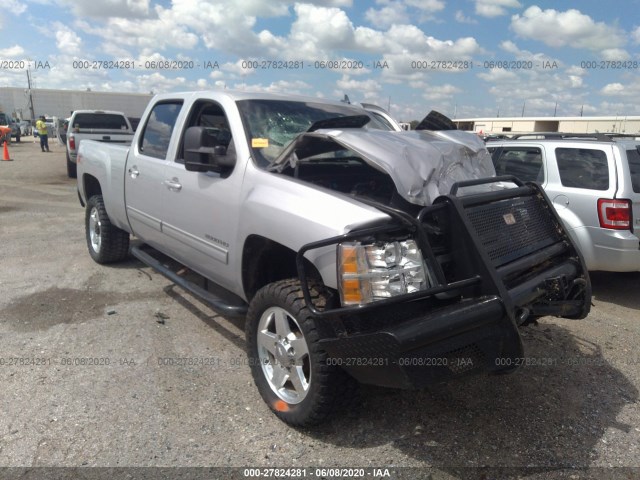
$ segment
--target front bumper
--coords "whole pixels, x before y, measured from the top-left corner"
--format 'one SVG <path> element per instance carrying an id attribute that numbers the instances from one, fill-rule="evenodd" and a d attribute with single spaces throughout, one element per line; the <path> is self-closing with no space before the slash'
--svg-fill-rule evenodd
<path id="1" fill-rule="evenodd" d="M 361 382 L 393 387 L 416 387 L 477 371 L 509 371 L 523 352 L 518 326 L 533 318 L 550 315 L 576 319 L 583 318 L 590 312 L 591 286 L 583 258 L 562 226 L 560 219 L 539 185 L 522 183 L 511 177 L 494 178 L 455 184 L 450 195 L 439 197 L 433 205 L 422 209 L 415 219 L 385 206 L 378 207 L 396 219 L 395 223 L 360 230 L 303 246 L 298 253 L 297 266 L 306 303 L 313 314 L 330 362 L 343 368 Z M 411 230 L 433 274 L 433 282 L 426 290 L 356 306 L 340 306 L 334 297 L 321 306 L 313 304 L 308 287 L 304 256 L 305 251 L 355 239 L 365 241 L 395 234 L 402 229 Z M 505 179 L 515 182 L 518 188 L 456 197 L 457 186 L 472 186 Z"/>
<path id="2" fill-rule="evenodd" d="M 371 333 L 357 334 L 339 338 L 326 338 L 319 341 L 328 354 L 328 364 L 340 366 L 361 383 L 397 388 L 420 388 L 432 383 L 462 376 L 470 373 L 507 371 L 518 362 L 513 360 L 523 355 L 522 343 L 515 323 L 509 318 L 501 300 L 495 296 L 461 302 L 410 318 L 400 323 Z"/>

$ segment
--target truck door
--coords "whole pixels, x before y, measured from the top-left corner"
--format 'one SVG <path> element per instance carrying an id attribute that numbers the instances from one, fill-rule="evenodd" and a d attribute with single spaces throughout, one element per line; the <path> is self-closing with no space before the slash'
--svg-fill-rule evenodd
<path id="1" fill-rule="evenodd" d="M 164 190 L 163 183 L 165 169 L 168 159 L 171 135 L 182 107 L 182 100 L 170 100 L 160 102 L 154 105 L 146 120 L 145 124 L 140 126 L 141 132 L 135 145 L 132 145 L 125 169 L 125 200 L 129 222 L 134 234 L 147 243 L 155 247 L 159 248 L 162 239 L 161 226 L 161 196 Z"/>
<path id="2" fill-rule="evenodd" d="M 164 170 L 162 195 L 162 226 L 164 237 L 163 241 L 171 256 L 195 271 L 228 288 L 228 279 L 233 277 L 230 273 L 230 254 L 237 232 L 237 215 L 242 176 L 237 165 L 233 171 L 221 173 L 187 171 L 184 164 L 183 138 L 185 129 L 192 126 L 204 126 L 216 139 L 216 143 L 225 147 L 228 155 L 235 155 L 233 134 L 222 106 L 210 100 L 196 100 L 189 111 L 174 160 L 167 163 Z"/>

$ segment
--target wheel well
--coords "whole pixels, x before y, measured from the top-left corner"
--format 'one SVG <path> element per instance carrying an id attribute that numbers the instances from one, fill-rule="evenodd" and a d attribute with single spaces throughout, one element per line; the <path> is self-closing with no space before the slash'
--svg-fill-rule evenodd
<path id="1" fill-rule="evenodd" d="M 102 194 L 101 190 L 101 186 L 98 180 L 94 176 L 88 175 L 84 175 L 83 178 L 84 191 L 86 200 L 89 200 L 93 196 Z"/>
<path id="2" fill-rule="evenodd" d="M 242 260 L 242 280 L 246 298 L 250 301 L 258 290 L 264 286 L 279 280 L 298 277 L 296 265 L 296 252 L 279 243 L 258 235 L 250 235 L 244 245 Z M 305 266 L 309 276 L 321 283 L 321 277 L 317 269 L 312 263 L 305 259 Z"/>

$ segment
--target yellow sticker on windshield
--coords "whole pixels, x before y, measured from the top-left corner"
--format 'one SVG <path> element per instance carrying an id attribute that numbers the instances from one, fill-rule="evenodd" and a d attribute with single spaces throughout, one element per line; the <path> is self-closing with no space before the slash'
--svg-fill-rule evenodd
<path id="1" fill-rule="evenodd" d="M 252 138 L 252 143 L 251 141 L 252 148 L 265 148 L 269 147 L 269 139 L 265 138 Z"/>

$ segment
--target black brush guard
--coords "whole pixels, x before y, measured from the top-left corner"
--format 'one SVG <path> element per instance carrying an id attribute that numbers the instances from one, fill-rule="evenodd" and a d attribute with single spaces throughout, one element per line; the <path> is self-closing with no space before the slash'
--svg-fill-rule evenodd
<path id="1" fill-rule="evenodd" d="M 583 259 L 563 227 L 559 218 L 540 186 L 534 183 L 524 184 L 511 175 L 456 183 L 448 195 L 439 197 L 433 204 L 421 210 L 417 218 L 387 206 L 371 203 L 395 219 L 392 224 L 364 229 L 303 246 L 297 254 L 297 267 L 306 303 L 316 318 L 323 345 L 333 363 L 342 366 L 361 382 L 397 387 L 420 386 L 479 370 L 502 372 L 514 370 L 524 352 L 517 326 L 531 319 L 547 314 L 578 319 L 588 315 L 591 302 L 591 285 Z M 432 284 L 428 290 L 374 302 L 366 305 L 341 307 L 334 299 L 321 307 L 312 303 L 303 254 L 311 250 L 347 241 L 373 241 L 381 236 L 411 234 L 416 240 L 430 269 Z M 457 197 L 458 189 L 499 182 L 511 182 L 517 187 Z"/>

